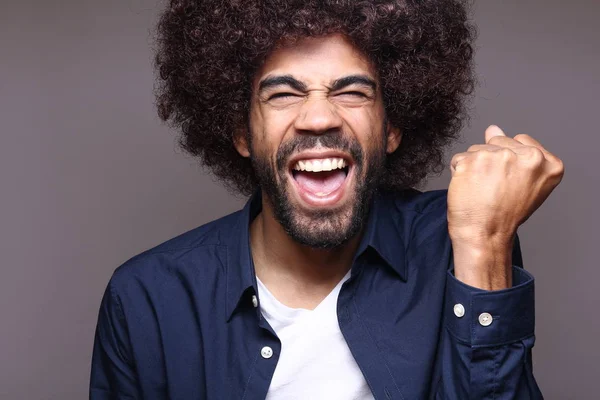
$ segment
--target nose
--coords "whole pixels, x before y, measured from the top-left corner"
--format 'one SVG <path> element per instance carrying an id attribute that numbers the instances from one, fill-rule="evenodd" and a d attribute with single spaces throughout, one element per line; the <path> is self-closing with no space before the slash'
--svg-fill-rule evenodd
<path id="1" fill-rule="evenodd" d="M 341 129 L 342 125 L 342 120 L 336 110 L 334 105 L 329 102 L 326 98 L 308 98 L 300 109 L 297 117 L 294 122 L 294 128 L 301 133 L 310 134 L 322 134 Z"/>

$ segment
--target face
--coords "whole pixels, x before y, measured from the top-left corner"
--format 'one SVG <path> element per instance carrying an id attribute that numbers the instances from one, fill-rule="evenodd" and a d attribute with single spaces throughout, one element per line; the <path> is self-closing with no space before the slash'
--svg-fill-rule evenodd
<path id="1" fill-rule="evenodd" d="M 370 200 L 378 184 L 387 153 L 393 152 L 400 143 L 400 133 L 386 124 L 380 85 L 374 68 L 368 60 L 341 35 L 319 38 L 306 38 L 292 45 L 282 47 L 272 52 L 256 75 L 254 81 L 250 112 L 250 134 L 237 139 L 236 146 L 240 154 L 250 157 L 266 201 L 278 221 L 292 238 L 305 245 L 317 248 L 334 248 L 344 244 L 359 232 L 368 214 Z"/>

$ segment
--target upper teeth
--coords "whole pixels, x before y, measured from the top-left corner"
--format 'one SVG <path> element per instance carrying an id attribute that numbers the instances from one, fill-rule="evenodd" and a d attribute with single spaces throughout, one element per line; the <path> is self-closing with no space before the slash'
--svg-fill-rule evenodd
<path id="1" fill-rule="evenodd" d="M 307 171 L 317 172 L 324 171 L 330 171 L 336 169 L 340 169 L 344 168 L 348 165 L 345 160 L 341 158 L 325 158 L 323 159 L 310 159 L 298 161 L 293 168 L 294 170 Z"/>

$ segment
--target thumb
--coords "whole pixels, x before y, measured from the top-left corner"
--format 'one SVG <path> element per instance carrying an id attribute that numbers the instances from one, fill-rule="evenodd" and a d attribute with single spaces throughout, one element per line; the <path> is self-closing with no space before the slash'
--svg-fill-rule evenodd
<path id="1" fill-rule="evenodd" d="M 485 140 L 486 144 L 488 143 L 490 139 L 496 136 L 506 136 L 504 132 L 496 125 L 491 125 L 486 129 L 485 134 Z"/>

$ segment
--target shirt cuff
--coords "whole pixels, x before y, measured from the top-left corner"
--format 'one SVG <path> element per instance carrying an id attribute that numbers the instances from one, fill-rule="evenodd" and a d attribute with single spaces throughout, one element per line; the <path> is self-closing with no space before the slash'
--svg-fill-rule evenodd
<path id="1" fill-rule="evenodd" d="M 467 285 L 457 279 L 453 273 L 453 269 L 448 270 L 445 298 L 444 319 L 446 328 L 459 340 L 473 347 L 497 346 L 521 340 L 534 334 L 535 317 L 534 304 L 534 277 L 523 269 L 517 266 L 513 266 L 513 287 L 495 291 L 487 291 Z"/>

